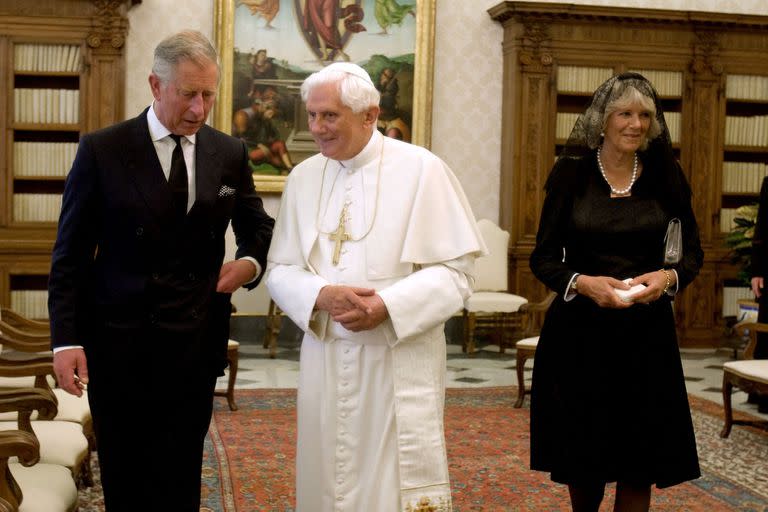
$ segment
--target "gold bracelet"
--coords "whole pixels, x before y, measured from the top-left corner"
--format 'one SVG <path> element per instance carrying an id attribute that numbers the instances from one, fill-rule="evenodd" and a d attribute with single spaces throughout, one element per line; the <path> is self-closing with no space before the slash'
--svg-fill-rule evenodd
<path id="1" fill-rule="evenodd" d="M 664 273 L 666 281 L 662 294 L 663 295 L 667 294 L 671 284 L 671 279 L 669 271 L 665 269 L 659 269 Z"/>

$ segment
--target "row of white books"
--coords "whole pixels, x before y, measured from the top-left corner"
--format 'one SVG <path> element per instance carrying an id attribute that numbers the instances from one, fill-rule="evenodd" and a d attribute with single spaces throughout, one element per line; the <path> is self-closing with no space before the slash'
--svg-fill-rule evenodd
<path id="1" fill-rule="evenodd" d="M 722 191 L 734 193 L 759 193 L 764 178 L 768 173 L 768 165 L 757 162 L 723 162 L 722 185 Z"/>
<path id="2" fill-rule="evenodd" d="M 612 68 L 598 67 L 559 66 L 557 70 L 557 90 L 565 92 L 587 93 L 591 94 L 603 83 L 614 74 Z"/>
<path id="3" fill-rule="evenodd" d="M 78 148 L 78 143 L 58 142 L 13 142 L 13 168 L 15 177 L 34 177 L 38 176 L 55 177 L 65 177 L 70 169 Z"/>
<path id="4" fill-rule="evenodd" d="M 20 88 L 14 90 L 14 122 L 29 123 L 59 123 L 74 124 L 79 122 L 79 90 L 73 89 L 32 89 Z"/>
<path id="5" fill-rule="evenodd" d="M 62 194 L 24 193 L 15 193 L 13 196 L 13 219 L 18 222 L 57 222 L 59 218 L 62 202 Z"/>
<path id="6" fill-rule="evenodd" d="M 742 99 L 749 100 L 768 101 L 768 76 L 746 75 L 728 75 L 726 78 L 726 97 L 730 99 Z"/>
<path id="7" fill-rule="evenodd" d="M 667 97 L 678 97 L 682 96 L 683 82 L 683 73 L 678 71 L 650 70 L 646 69 L 631 70 L 640 74 L 649 80 L 656 90 L 659 95 Z"/>
<path id="8" fill-rule="evenodd" d="M 567 139 L 569 136 L 580 114 L 576 113 L 570 113 L 558 112 L 556 116 L 555 135 L 556 139 Z M 680 129 L 681 117 L 679 112 L 667 112 L 664 115 L 670 133 L 670 137 L 673 143 L 679 143 L 680 135 Z"/>
<path id="9" fill-rule="evenodd" d="M 559 66 L 557 72 L 557 90 L 563 92 L 592 93 L 609 78 L 614 74 L 613 68 L 599 67 L 567 66 Z M 656 90 L 661 96 L 672 97 L 678 97 L 682 95 L 683 73 L 678 71 L 671 71 L 643 69 L 631 70 L 641 74 L 651 82 Z"/>
<path id="10" fill-rule="evenodd" d="M 10 309 L 28 318 L 35 319 L 46 319 L 49 317 L 48 310 L 48 292 L 45 290 L 11 290 L 10 295 Z"/>
<path id="11" fill-rule="evenodd" d="M 556 139 L 567 139 L 569 136 L 580 114 L 576 113 L 570 113 L 558 112 L 556 116 L 555 135 Z"/>
<path id="12" fill-rule="evenodd" d="M 681 123 L 681 112 L 664 112 L 664 118 L 666 122 L 669 132 L 672 143 L 680 143 Z"/>
<path id="13" fill-rule="evenodd" d="M 739 312 L 738 300 L 755 300 L 754 295 L 749 287 L 739 287 L 727 286 L 723 288 L 723 304 L 722 317 L 737 316 Z"/>
<path id="14" fill-rule="evenodd" d="M 768 147 L 768 116 L 764 115 L 762 116 L 726 116 L 725 131 L 725 145 L 731 145 L 756 146 Z"/>
<path id="15" fill-rule="evenodd" d="M 721 208 L 720 213 L 720 231 L 724 233 L 729 232 L 736 227 L 734 220 L 736 216 L 736 208 Z"/>
<path id="16" fill-rule="evenodd" d="M 55 72 L 80 72 L 80 45 L 54 44 L 15 44 L 14 49 L 14 71 Z"/>

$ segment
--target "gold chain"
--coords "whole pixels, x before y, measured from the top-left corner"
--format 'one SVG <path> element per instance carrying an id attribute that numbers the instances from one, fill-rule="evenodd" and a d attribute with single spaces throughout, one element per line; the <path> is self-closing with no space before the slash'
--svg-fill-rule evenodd
<path id="1" fill-rule="evenodd" d="M 378 208 L 379 198 L 379 194 L 381 186 L 381 173 L 384 149 L 384 140 L 382 139 L 380 158 L 377 171 L 377 185 L 373 216 L 370 224 L 364 234 L 356 238 L 349 238 L 350 241 L 359 241 L 365 238 L 371 231 L 376 219 Z M 316 229 L 321 234 L 330 235 L 335 231 L 324 231 L 320 229 L 320 201 L 322 201 L 325 179 L 326 171 L 329 159 L 327 158 L 323 168 L 321 182 L 321 187 L 317 209 L 316 218 Z M 330 191 L 326 206 L 322 216 L 323 220 L 326 216 L 335 186 L 339 174 L 337 174 Z M 363 180 L 363 192 L 365 189 L 365 184 Z M 342 209 L 342 213 L 346 210 L 346 206 Z M 346 219 L 341 218 L 340 223 Z"/>

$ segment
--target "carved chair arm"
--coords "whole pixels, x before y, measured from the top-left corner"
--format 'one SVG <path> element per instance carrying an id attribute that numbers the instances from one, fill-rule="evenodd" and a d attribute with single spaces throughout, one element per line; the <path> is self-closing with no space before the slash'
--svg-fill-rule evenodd
<path id="1" fill-rule="evenodd" d="M 46 352 L 50 350 L 50 337 L 40 337 L 18 336 L 9 331 L 4 327 L 0 325 L 0 344 L 2 344 L 4 349 L 9 348 L 23 352 Z"/>
<path id="2" fill-rule="evenodd" d="M 764 323 L 744 323 L 736 326 L 736 332 L 741 336 L 749 335 L 749 340 L 744 352 L 743 359 L 754 359 L 754 352 L 757 342 L 757 337 L 758 333 L 768 333 L 768 324 Z"/>
<path id="3" fill-rule="evenodd" d="M 20 430 L 10 430 L 6 431 L 0 431 L 0 459 L 4 459 L 7 465 L 7 459 L 11 457 L 18 457 L 21 464 L 28 467 L 39 462 L 39 443 L 35 436 Z"/>
<path id="4" fill-rule="evenodd" d="M 40 459 L 40 448 L 39 443 L 35 436 L 21 430 L 11 430 L 7 431 L 0 431 L 0 476 L 0 512 L 18 512 L 20 504 L 23 498 L 21 489 L 9 470 L 9 458 L 16 457 L 22 465 L 28 467 L 37 463 Z"/>
<path id="5" fill-rule="evenodd" d="M 542 301 L 534 303 L 527 303 L 520 306 L 519 311 L 523 318 L 523 331 L 525 337 L 532 337 L 539 333 L 543 320 L 543 313 L 547 311 L 557 295 L 555 292 L 550 292 Z"/>
<path id="6" fill-rule="evenodd" d="M 48 354 L 31 357 L 28 354 L 26 359 L 7 359 L 3 353 L 0 357 L 0 377 L 14 378 L 23 377 L 35 377 L 34 382 L 34 388 L 47 392 L 52 397 L 55 402 L 58 402 L 48 380 L 49 375 L 55 378 L 52 360 L 52 355 Z"/>
<path id="7" fill-rule="evenodd" d="M 31 415 L 33 411 L 38 411 L 38 420 L 51 420 L 58 414 L 58 408 L 54 397 L 48 392 L 35 388 L 20 388 L 16 389 L 0 389 L 0 412 L 18 412 L 18 429 L 35 435 L 31 425 Z"/>
<path id="8" fill-rule="evenodd" d="M 34 331 L 38 331 L 50 334 L 50 327 L 49 323 L 30 319 L 6 307 L 0 307 L 0 319 L 4 322 L 13 326 L 21 330 Z"/>
<path id="9" fill-rule="evenodd" d="M 46 341 L 50 342 L 51 337 L 49 331 L 23 329 L 15 326 L 0 319 L 0 332 L 11 337 L 24 341 L 38 342 L 39 341 Z"/>

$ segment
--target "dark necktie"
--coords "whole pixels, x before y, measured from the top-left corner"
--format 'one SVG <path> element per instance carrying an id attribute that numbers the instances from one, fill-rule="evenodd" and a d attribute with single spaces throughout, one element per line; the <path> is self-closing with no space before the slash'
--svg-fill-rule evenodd
<path id="1" fill-rule="evenodd" d="M 188 183 L 187 170 L 181 144 L 180 136 L 175 134 L 170 134 L 170 137 L 175 141 L 176 145 L 172 154 L 170 172 L 168 181 L 172 191 L 174 204 L 174 211 L 178 217 L 184 218 L 187 212 L 188 190 Z"/>

